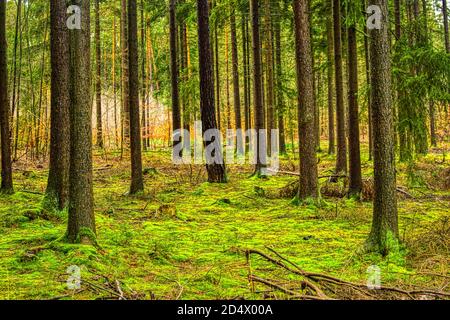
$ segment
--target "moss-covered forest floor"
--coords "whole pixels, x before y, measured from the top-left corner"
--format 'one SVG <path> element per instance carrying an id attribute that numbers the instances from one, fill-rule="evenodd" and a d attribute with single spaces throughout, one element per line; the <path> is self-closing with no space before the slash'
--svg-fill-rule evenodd
<path id="1" fill-rule="evenodd" d="M 70 245 L 60 241 L 66 230 L 67 215 L 42 212 L 42 201 L 48 172 L 45 164 L 15 163 L 15 195 L 0 195 L 0 299 L 116 299 L 121 295 L 128 298 L 147 299 L 250 299 L 283 298 L 282 294 L 256 283 L 253 292 L 248 280 L 249 271 L 267 279 L 282 279 L 295 282 L 295 276 L 286 274 L 262 259 L 252 257 L 250 267 L 242 250 L 251 248 L 266 251 L 269 246 L 305 270 L 322 273 L 364 284 L 367 280 L 367 268 L 374 264 L 380 268 L 382 285 L 407 289 L 424 288 L 449 291 L 450 276 L 450 155 L 449 145 L 431 151 L 429 155 L 416 159 L 415 164 L 398 164 L 399 220 L 402 246 L 385 257 L 361 251 L 370 229 L 372 209 L 372 202 L 336 197 L 345 182 L 330 186 L 326 178 L 320 179 L 323 192 L 321 204 L 296 204 L 291 198 L 280 197 L 280 189 L 295 181 L 296 177 L 284 174 L 265 180 L 250 178 L 252 168 L 248 166 L 229 166 L 229 184 L 213 185 L 206 183 L 202 166 L 173 166 L 168 151 L 146 152 L 144 158 L 146 192 L 133 198 L 126 194 L 129 184 L 128 159 L 120 161 L 117 155 L 109 154 L 106 159 L 99 150 L 95 152 L 94 187 L 98 247 Z M 72 265 L 81 267 L 81 290 L 67 290 L 67 268 Z M 333 157 L 320 153 L 320 176 L 329 175 L 334 163 Z M 297 160 L 285 156 L 280 170 L 292 172 L 298 169 Z M 363 173 L 365 178 L 371 177 L 372 165 L 363 151 Z M 371 188 L 369 180 L 365 187 L 366 196 L 370 198 Z"/>

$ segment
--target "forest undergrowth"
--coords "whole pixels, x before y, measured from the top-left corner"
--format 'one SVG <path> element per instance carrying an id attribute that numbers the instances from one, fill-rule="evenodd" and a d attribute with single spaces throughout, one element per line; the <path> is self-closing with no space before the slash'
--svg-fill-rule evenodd
<path id="1" fill-rule="evenodd" d="M 291 292 L 306 292 L 307 281 L 258 255 L 249 255 L 249 250 L 278 255 L 306 272 L 324 274 L 343 281 L 365 285 L 368 277 L 367 270 L 372 266 L 379 268 L 382 286 L 420 292 L 412 297 L 418 299 L 449 298 L 421 292 L 425 289 L 435 292 L 450 292 L 450 165 L 449 145 L 440 149 L 432 150 L 429 155 L 415 159 L 414 163 L 400 163 L 397 168 L 399 209 L 400 245 L 384 256 L 363 251 L 371 222 L 373 189 L 371 185 L 372 165 L 364 148 L 362 156 L 365 181 L 362 199 L 349 199 L 344 194 L 346 179 L 342 178 L 336 183 L 329 183 L 335 157 L 320 152 L 319 170 L 322 194 L 320 202 L 297 203 L 288 188 L 298 180 L 291 172 L 298 172 L 298 160 L 288 156 L 282 156 L 280 174 L 266 179 L 251 178 L 252 167 L 248 166 L 229 166 L 229 184 L 207 184 L 203 166 L 176 166 L 171 163 L 169 151 L 153 151 L 143 154 L 146 192 L 135 196 L 127 196 L 129 173 L 126 156 L 121 162 L 119 154 L 95 152 L 94 179 L 95 211 L 97 227 L 97 246 L 70 245 L 63 241 L 68 213 L 47 211 L 43 202 L 47 173 L 46 164 L 15 163 L 16 194 L 0 196 L 0 299 L 270 299 L 297 298 Z M 321 291 L 326 290 L 329 298 L 370 299 L 374 294 L 359 294 L 361 290 L 336 290 L 325 283 Z M 72 290 L 67 288 L 69 266 L 81 267 L 81 288 Z M 381 298 L 389 298 L 398 293 L 386 292 Z"/>

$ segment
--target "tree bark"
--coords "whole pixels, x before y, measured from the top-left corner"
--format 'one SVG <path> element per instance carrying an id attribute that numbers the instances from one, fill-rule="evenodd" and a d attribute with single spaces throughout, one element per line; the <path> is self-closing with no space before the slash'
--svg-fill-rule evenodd
<path id="1" fill-rule="evenodd" d="M 450 53 L 450 49 L 449 30 L 448 15 L 448 11 L 447 0 L 442 0 L 442 7 L 444 24 L 444 28 L 445 44 L 446 52 L 449 53 Z"/>
<path id="2" fill-rule="evenodd" d="M 346 145 L 345 118 L 345 111 L 343 93 L 344 92 L 343 83 L 342 47 L 341 30 L 341 9 L 340 0 L 333 0 L 333 11 L 334 33 L 334 43 L 335 65 L 335 75 L 336 97 L 336 108 L 337 130 L 337 150 L 336 169 L 336 173 L 347 173 L 347 149 Z"/>
<path id="3" fill-rule="evenodd" d="M 11 162 L 11 150 L 10 129 L 9 124 L 10 118 L 9 113 L 8 92 L 7 94 L 8 89 L 7 80 L 8 82 L 7 55 L 6 28 L 6 1 L 0 1 L 0 123 L 1 157 L 1 185 L 0 192 L 9 193 L 13 193 L 12 165 Z"/>
<path id="4" fill-rule="evenodd" d="M 280 154 L 286 154 L 286 142 L 285 121 L 284 117 L 285 111 L 286 105 L 285 107 L 284 96 L 282 86 L 283 69 L 281 56 L 282 52 L 281 39 L 281 28 L 280 17 L 277 17 L 275 21 L 274 27 L 275 41 L 275 57 L 276 79 L 276 93 L 278 122 L 279 136 L 279 149 Z M 277 10 L 279 14 L 280 12 L 279 1 L 277 1 Z"/>
<path id="5" fill-rule="evenodd" d="M 179 143 L 180 138 L 181 122 L 180 105 L 180 101 L 178 83 L 178 78 L 179 74 L 178 67 L 177 44 L 177 34 L 176 11 L 176 0 L 170 0 L 169 14 L 170 18 L 170 45 L 171 67 L 171 83 L 172 105 L 172 128 L 173 132 L 172 147 Z"/>
<path id="6" fill-rule="evenodd" d="M 128 106 L 129 93 L 128 82 L 129 82 L 128 57 L 128 38 L 127 5 L 127 0 L 121 0 L 121 49 L 122 53 L 121 70 L 122 92 L 121 96 L 122 102 L 121 118 L 122 122 L 122 135 L 121 148 L 123 153 L 124 144 L 128 145 L 130 133 L 129 104 Z"/>
<path id="7" fill-rule="evenodd" d="M 216 117 L 214 99 L 214 80 L 212 62 L 212 57 L 210 41 L 209 20 L 209 15 L 208 0 L 197 0 L 198 26 L 199 69 L 200 79 L 200 102 L 202 126 L 203 135 L 208 130 L 213 129 L 217 129 Z M 226 174 L 225 165 L 222 160 L 222 163 L 218 163 L 206 164 L 206 167 L 208 175 L 208 182 L 213 183 L 222 183 L 226 182 Z M 207 147 L 215 141 L 205 141 L 205 147 Z"/>
<path id="8" fill-rule="evenodd" d="M 333 83 L 333 71 L 334 61 L 333 56 L 334 48 L 333 41 L 334 43 L 333 34 L 332 11 L 332 6 L 330 2 L 329 7 L 329 13 L 330 15 L 327 19 L 327 58 L 328 62 L 327 73 L 327 83 L 328 81 L 327 90 L 328 114 L 328 154 L 335 154 L 335 118 L 334 114 Z"/>
<path id="9" fill-rule="evenodd" d="M 90 53 L 90 15 L 85 13 L 90 13 L 90 0 L 80 2 L 81 16 L 81 30 L 76 29 L 70 30 L 70 62 L 71 82 L 70 95 L 71 99 L 70 108 L 70 149 L 69 206 L 67 238 L 69 242 L 91 243 L 95 242 L 95 226 L 92 172 L 92 122 L 91 77 L 90 55 L 85 53 Z"/>
<path id="10" fill-rule="evenodd" d="M 293 5 L 295 28 L 297 73 L 298 111 L 300 158 L 300 178 L 299 199 L 318 198 L 318 174 L 316 148 L 315 116 L 313 74 L 309 13 L 308 0 L 293 0 Z"/>
<path id="11" fill-rule="evenodd" d="M 238 146 L 243 146 L 242 124 L 241 109 L 240 87 L 239 70 L 238 49 L 235 13 L 233 8 L 230 15 L 231 40 L 232 48 L 232 58 L 233 80 L 233 89 L 235 121 L 235 126 L 237 131 L 237 135 L 236 139 L 239 141 Z M 238 153 L 243 154 L 244 150 L 237 149 Z"/>
<path id="12" fill-rule="evenodd" d="M 360 154 L 359 109 L 358 104 L 358 59 L 357 48 L 356 27 L 354 23 L 348 29 L 348 51 L 349 83 L 348 102 L 349 106 L 348 110 L 349 128 L 349 196 L 361 194 L 362 186 L 361 163 Z"/>
<path id="13" fill-rule="evenodd" d="M 68 202 L 69 192 L 70 141 L 70 64 L 67 58 L 69 55 L 69 32 L 66 25 L 66 7 L 64 3 L 58 0 L 53 0 L 50 2 L 51 28 L 51 106 L 50 159 L 48 182 L 46 192 L 51 201 L 55 200 L 57 205 L 60 210 L 65 208 Z"/>
<path id="14" fill-rule="evenodd" d="M 135 194 L 144 190 L 142 166 L 141 136 L 139 110 L 139 69 L 138 52 L 137 29 L 137 9 L 136 0 L 128 0 L 128 41 L 129 63 L 129 84 L 130 134 L 131 162 L 131 179 L 130 194 Z"/>
<path id="15" fill-rule="evenodd" d="M 254 139 L 256 156 L 255 174 L 258 176 L 266 176 L 267 156 L 267 134 L 264 121 L 264 111 L 262 87 L 261 54 L 260 27 L 259 6 L 259 0 L 250 0 L 251 21 L 252 31 L 253 70 L 254 108 L 256 139 Z"/>
<path id="16" fill-rule="evenodd" d="M 373 114 L 374 146 L 374 186 L 375 190 L 372 227 L 368 243 L 369 247 L 386 255 L 392 240 L 398 238 L 398 221 L 396 191 L 396 176 L 394 146 L 393 114 L 391 70 L 391 60 L 388 31 L 389 25 L 387 0 L 370 0 L 369 4 L 380 6 L 382 13 L 381 30 L 374 29 L 369 31 L 370 41 L 371 92 L 371 99 Z"/>
<path id="17" fill-rule="evenodd" d="M 100 30 L 100 15 L 99 0 L 95 0 L 95 36 L 96 58 L 96 83 L 95 87 L 96 93 L 96 109 L 97 131 L 96 144 L 98 148 L 103 148 L 103 139 L 102 116 L 102 103 L 101 98 L 102 94 L 101 87 L 101 69 L 102 65 L 101 58 L 101 53 Z"/>

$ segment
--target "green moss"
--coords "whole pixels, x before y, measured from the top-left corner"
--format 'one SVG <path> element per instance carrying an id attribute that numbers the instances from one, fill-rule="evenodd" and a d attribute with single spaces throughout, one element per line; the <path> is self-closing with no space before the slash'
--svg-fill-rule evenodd
<path id="1" fill-rule="evenodd" d="M 248 178 L 253 167 L 230 167 L 228 184 L 209 184 L 200 179 L 199 184 L 180 180 L 183 168 L 177 168 L 177 175 L 172 172 L 169 152 L 147 152 L 144 159 L 145 165 L 155 167 L 157 174 L 145 176 L 146 191 L 136 196 L 123 195 L 129 186 L 128 163 L 115 163 L 111 171 L 94 173 L 94 188 L 97 237 L 89 230 L 84 230 L 80 237 L 86 236 L 100 246 L 70 244 L 62 237 L 66 230 L 67 214 L 62 212 L 59 219 L 30 219 L 22 215 L 27 211 L 37 213 L 43 206 L 43 195 L 18 192 L 13 195 L 0 195 L 0 280 L 0 298 L 15 299 L 25 298 L 44 299 L 67 294 L 71 294 L 64 285 L 67 267 L 75 264 L 82 269 L 82 276 L 103 285 L 106 278 L 119 280 L 125 293 L 137 292 L 140 298 L 175 299 L 183 288 L 181 299 L 231 299 L 237 297 L 261 299 L 263 295 L 251 293 L 248 287 L 248 268 L 244 255 L 237 249 L 271 247 L 307 271 L 326 273 L 353 281 L 366 282 L 366 269 L 373 264 L 381 268 L 383 285 L 409 284 L 423 286 L 428 279 L 418 275 L 417 257 L 411 258 L 414 247 L 391 242 L 389 253 L 385 256 L 375 252 L 368 253 L 361 250 L 370 231 L 373 204 L 352 199 L 323 198 L 292 203 L 292 199 L 272 198 L 268 195 L 298 179 L 281 175 L 268 179 Z M 433 229 L 442 217 L 448 216 L 448 208 L 445 203 L 431 199 L 421 201 L 399 199 L 399 222 L 402 242 L 407 244 L 423 233 Z M 289 277 L 269 263 L 252 257 L 252 269 L 262 277 Z M 35 171 L 36 178 L 28 180 L 19 174 L 14 175 L 19 186 L 26 181 L 28 190 L 45 190 L 46 176 L 45 171 Z M 321 174 L 334 167 L 334 156 L 321 154 L 320 170 Z M 72 297 L 76 299 L 96 299 L 103 294 L 88 290 Z M 367 163 L 367 148 L 363 147 L 363 175 L 371 174 L 371 165 Z M 399 166 L 399 185 L 406 185 L 406 166 Z M 281 160 L 285 168 L 292 163 L 287 156 Z M 449 269 L 435 261 L 436 270 Z M 166 213 L 155 217 L 157 210 Z M 449 196 L 448 191 L 438 195 Z"/>

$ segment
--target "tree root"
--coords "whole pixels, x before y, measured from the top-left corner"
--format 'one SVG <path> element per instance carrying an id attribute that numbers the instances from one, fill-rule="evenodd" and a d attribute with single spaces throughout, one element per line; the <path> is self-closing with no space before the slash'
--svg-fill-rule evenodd
<path id="1" fill-rule="evenodd" d="M 291 261 L 281 255 L 271 248 L 265 247 L 276 257 L 273 257 L 259 250 L 253 249 L 246 250 L 245 253 L 249 266 L 249 279 L 252 289 L 254 286 L 253 282 L 261 283 L 273 289 L 280 291 L 288 296 L 289 299 L 320 300 L 347 299 L 355 299 L 355 296 L 368 300 L 381 299 L 379 300 L 389 299 L 410 300 L 423 299 L 423 297 L 432 296 L 436 298 L 445 299 L 450 298 L 450 292 L 437 291 L 426 289 L 418 289 L 410 291 L 393 287 L 381 286 L 376 289 L 370 289 L 367 285 L 348 281 L 324 274 L 307 272 Z M 301 286 L 302 290 L 296 291 L 279 283 L 279 281 L 264 279 L 254 275 L 250 264 L 252 255 L 260 256 L 267 261 L 291 273 L 301 277 Z"/>

